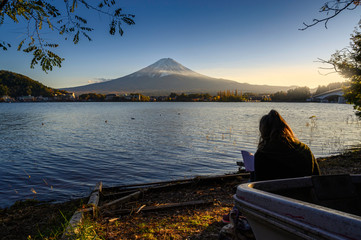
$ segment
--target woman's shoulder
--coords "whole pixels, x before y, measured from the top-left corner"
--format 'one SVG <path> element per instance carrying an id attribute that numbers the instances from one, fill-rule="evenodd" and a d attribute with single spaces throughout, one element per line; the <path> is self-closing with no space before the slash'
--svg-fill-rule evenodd
<path id="1" fill-rule="evenodd" d="M 311 151 L 309 147 L 304 143 L 298 140 L 294 140 L 296 141 L 290 141 L 286 142 L 284 141 L 274 142 L 270 142 L 258 148 L 256 153 L 260 154 L 261 153 L 265 154 L 276 153 L 280 153 L 278 152 L 284 153 L 291 152 L 295 152 Z"/>
<path id="2" fill-rule="evenodd" d="M 297 141 L 299 142 L 295 142 L 295 148 L 299 154 L 303 155 L 305 158 L 309 159 L 313 159 L 314 157 L 312 152 L 310 148 L 306 144 L 301 142 L 302 141 Z"/>
<path id="3" fill-rule="evenodd" d="M 303 150 L 301 149 L 306 150 L 310 150 L 310 148 L 304 143 L 298 140 L 297 140 L 293 142 L 294 147 Z"/>

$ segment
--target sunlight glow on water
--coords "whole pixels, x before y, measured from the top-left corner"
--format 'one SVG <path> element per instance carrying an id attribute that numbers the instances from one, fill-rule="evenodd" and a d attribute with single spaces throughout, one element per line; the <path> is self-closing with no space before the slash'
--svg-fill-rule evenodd
<path id="1" fill-rule="evenodd" d="M 0 166 L 0 207 L 7 206 L 17 200 L 34 197 L 40 200 L 63 200 L 88 194 L 97 181 L 102 181 L 107 186 L 183 178 L 196 175 L 219 174 L 237 171 L 236 161 L 242 160 L 240 153 L 242 149 L 255 152 L 258 140 L 258 123 L 260 118 L 272 109 L 277 109 L 290 125 L 299 139 L 309 145 L 314 154 L 318 157 L 337 153 L 350 146 L 361 143 L 361 124 L 353 114 L 352 105 L 307 103 L 15 103 L 10 104 L 0 104 Z"/>

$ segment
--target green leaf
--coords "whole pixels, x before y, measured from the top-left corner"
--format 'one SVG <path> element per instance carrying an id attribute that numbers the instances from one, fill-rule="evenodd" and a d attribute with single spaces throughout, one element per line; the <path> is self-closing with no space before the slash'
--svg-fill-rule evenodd
<path id="1" fill-rule="evenodd" d="M 41 20 L 40 20 L 38 25 L 38 29 L 41 30 L 42 29 L 42 25 L 43 21 Z"/>
<path id="2" fill-rule="evenodd" d="M 11 45 L 10 44 L 3 41 L 1 42 L 0 43 L 0 49 L 4 50 L 4 51 L 8 50 L 9 47 L 10 49 Z"/>
<path id="3" fill-rule="evenodd" d="M 24 52 L 28 53 L 33 51 L 37 49 L 37 47 L 32 45 L 33 46 L 30 46 L 22 51 L 24 51 Z"/>
<path id="4" fill-rule="evenodd" d="M 72 6 L 70 10 L 70 12 L 74 12 L 76 7 L 77 7 L 77 0 L 73 0 L 73 2 Z"/>
<path id="5" fill-rule="evenodd" d="M 20 51 L 22 47 L 24 42 L 25 42 L 26 39 L 23 39 L 19 44 L 17 50 Z"/>
<path id="6" fill-rule="evenodd" d="M 85 24 L 87 24 L 87 20 L 77 15 L 75 15 L 75 18 L 81 22 Z"/>
<path id="7" fill-rule="evenodd" d="M 53 26 L 50 21 L 48 17 L 47 19 L 48 27 L 52 30 L 53 30 Z"/>
<path id="8" fill-rule="evenodd" d="M 74 44 L 77 44 L 79 41 L 79 30 L 74 36 L 73 40 Z"/>
<path id="9" fill-rule="evenodd" d="M 116 24 L 116 20 L 113 19 L 110 25 L 110 28 L 109 33 L 112 35 L 114 35 L 116 30 L 115 28 Z"/>
<path id="10" fill-rule="evenodd" d="M 121 18 L 126 24 L 131 25 L 135 24 L 134 20 L 128 17 L 123 17 Z"/>
<path id="11" fill-rule="evenodd" d="M 92 41 L 92 40 L 89 35 L 88 35 L 84 32 L 81 33 L 90 41 Z"/>
<path id="12" fill-rule="evenodd" d="M 123 36 L 124 32 L 122 28 L 121 27 L 121 22 L 119 22 L 118 25 L 118 31 L 121 36 Z"/>

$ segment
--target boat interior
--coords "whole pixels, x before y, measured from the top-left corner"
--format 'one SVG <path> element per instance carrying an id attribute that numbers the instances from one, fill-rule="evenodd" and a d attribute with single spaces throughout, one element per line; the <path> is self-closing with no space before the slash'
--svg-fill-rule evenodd
<path id="1" fill-rule="evenodd" d="M 332 175 L 316 176 L 301 178 L 299 178 L 299 181 L 285 180 L 280 181 L 276 180 L 261 182 L 248 185 L 253 188 L 298 200 L 318 205 L 340 211 L 359 216 L 361 216 L 361 175 L 349 175 Z"/>

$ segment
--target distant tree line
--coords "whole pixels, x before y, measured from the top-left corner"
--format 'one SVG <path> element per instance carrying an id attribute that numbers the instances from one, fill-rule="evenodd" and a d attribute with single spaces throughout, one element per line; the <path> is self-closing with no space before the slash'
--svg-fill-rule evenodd
<path id="1" fill-rule="evenodd" d="M 103 94 L 91 93 L 84 93 L 86 94 L 82 94 L 78 97 L 79 101 L 93 101 L 97 102 L 108 101 L 118 102 L 123 101 L 135 101 L 148 102 L 150 101 L 150 97 L 138 93 L 134 93 L 127 95 L 117 96 L 119 95 L 112 96 L 111 98 L 107 98 L 107 95 Z"/>
<path id="2" fill-rule="evenodd" d="M 197 93 L 187 94 L 183 93 L 179 94 L 175 93 L 171 93 L 168 98 L 165 99 L 168 101 L 174 101 L 185 102 L 200 101 L 209 100 L 209 101 L 213 100 L 213 98 L 210 94 L 206 93 Z"/>
<path id="3" fill-rule="evenodd" d="M 184 102 L 190 102 L 205 101 L 209 102 L 212 101 L 231 102 L 235 102 L 248 101 L 251 99 L 246 97 L 248 95 L 243 95 L 238 93 L 237 91 L 232 91 L 228 90 L 226 91 L 221 91 L 215 96 L 213 96 L 208 93 L 193 93 L 189 94 L 183 93 L 179 94 L 174 92 L 167 96 L 160 96 L 156 97 L 156 96 L 149 97 L 138 93 L 134 93 L 127 95 L 115 95 L 113 94 L 109 95 L 93 93 L 88 93 L 82 94 L 78 97 L 79 101 L 115 101 L 113 102 L 122 101 L 161 101 Z"/>
<path id="4" fill-rule="evenodd" d="M 349 83 L 335 82 L 336 83 L 331 83 L 326 86 L 321 86 L 319 85 L 315 93 L 315 95 L 316 95 L 329 91 L 336 89 L 337 89 L 349 86 Z"/>
<path id="5" fill-rule="evenodd" d="M 87 94 L 82 94 L 79 96 L 79 100 L 82 101 L 104 101 L 106 96 L 107 95 L 102 94 L 92 93 L 85 93 Z"/>
<path id="6" fill-rule="evenodd" d="M 293 89 L 289 89 L 288 91 L 280 91 L 270 95 L 270 97 L 271 101 L 280 102 L 303 102 L 305 101 L 311 97 L 311 93 L 309 88 L 307 87 L 297 87 Z M 316 90 L 312 95 L 316 95 L 321 94 L 325 92 L 330 91 L 335 89 L 344 88 L 348 86 L 348 83 L 336 82 L 335 83 L 331 83 L 325 86 L 326 85 L 319 85 Z"/>
<path id="7" fill-rule="evenodd" d="M 307 100 L 307 99 L 311 97 L 310 89 L 307 87 L 298 87 L 294 89 L 289 89 L 287 92 L 281 91 L 275 93 L 270 95 L 271 100 L 277 102 L 303 102 Z"/>
<path id="8" fill-rule="evenodd" d="M 254 100 L 261 101 L 267 100 L 269 96 L 267 95 L 260 95 L 249 93 L 245 93 L 244 95 L 241 91 L 237 90 L 226 90 L 224 91 L 220 91 L 214 96 L 213 96 L 208 93 L 200 93 L 184 94 L 186 93 L 179 94 L 175 93 L 171 93 L 168 98 L 165 99 L 168 101 L 190 102 L 199 101 L 206 101 L 229 102 L 241 102 L 250 101 Z"/>
<path id="9" fill-rule="evenodd" d="M 222 91 L 218 92 L 217 97 L 218 100 L 222 102 L 243 102 L 249 100 L 243 95 L 241 91 L 236 90 L 232 91 L 228 90 L 226 91 Z"/>

